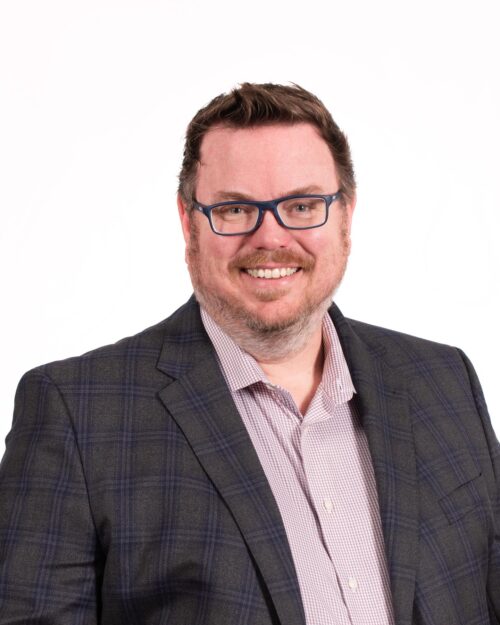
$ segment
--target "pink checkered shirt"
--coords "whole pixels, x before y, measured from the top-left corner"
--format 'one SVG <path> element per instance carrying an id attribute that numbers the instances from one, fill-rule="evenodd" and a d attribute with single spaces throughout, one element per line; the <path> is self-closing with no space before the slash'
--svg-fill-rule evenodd
<path id="1" fill-rule="evenodd" d="M 325 315 L 323 326 L 325 360 L 322 380 L 305 414 L 301 414 L 289 392 L 270 383 L 254 358 L 244 351 L 202 310 L 202 320 L 216 351 L 223 374 L 260 460 L 281 514 L 295 566 L 308 625 L 394 625 L 390 590 L 373 468 L 367 441 L 352 399 L 355 391 L 336 331 L 329 315 Z"/>

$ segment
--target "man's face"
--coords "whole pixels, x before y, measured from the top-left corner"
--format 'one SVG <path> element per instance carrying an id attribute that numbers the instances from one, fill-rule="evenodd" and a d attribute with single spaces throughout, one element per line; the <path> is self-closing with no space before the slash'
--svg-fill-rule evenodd
<path id="1" fill-rule="evenodd" d="M 338 200 L 330 206 L 328 221 L 323 227 L 307 230 L 289 230 L 279 225 L 271 212 L 266 211 L 262 226 L 252 234 L 226 237 L 213 233 L 206 217 L 196 210 L 189 215 L 180 199 L 179 208 L 186 245 L 186 257 L 193 285 L 199 301 L 222 326 L 230 324 L 266 331 L 284 328 L 307 318 L 334 293 L 343 276 L 350 247 L 350 228 L 354 202 L 344 207 Z M 213 128 L 207 133 L 202 142 L 196 189 L 196 200 L 205 205 L 232 199 L 267 200 L 294 194 L 334 194 L 339 188 L 334 161 L 327 145 L 312 125 L 302 123 L 294 125 L 272 125 L 246 129 Z M 254 277 L 248 270 L 261 269 L 293 269 L 295 273 L 277 278 Z"/>

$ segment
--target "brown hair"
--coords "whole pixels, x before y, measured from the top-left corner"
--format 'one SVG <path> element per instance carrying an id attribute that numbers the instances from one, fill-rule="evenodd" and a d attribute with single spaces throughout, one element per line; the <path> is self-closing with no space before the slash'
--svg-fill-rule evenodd
<path id="1" fill-rule="evenodd" d="M 355 178 L 348 141 L 324 105 L 316 96 L 295 84 L 289 85 L 243 83 L 229 93 L 219 95 L 197 112 L 187 127 L 182 166 L 179 176 L 179 193 L 190 210 L 195 191 L 197 168 L 200 161 L 200 150 L 203 137 L 213 126 L 223 126 L 233 128 L 245 128 L 278 123 L 282 124 L 309 123 L 316 127 L 329 147 L 334 160 L 339 178 L 340 188 L 347 199 L 352 199 L 355 192 Z"/>

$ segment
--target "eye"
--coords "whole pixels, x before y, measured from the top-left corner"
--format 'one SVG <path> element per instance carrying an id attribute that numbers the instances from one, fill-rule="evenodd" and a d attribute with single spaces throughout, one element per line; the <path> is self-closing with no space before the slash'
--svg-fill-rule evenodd
<path id="1" fill-rule="evenodd" d="M 245 212 L 244 206 L 239 205 L 226 205 L 220 206 L 215 208 L 213 212 L 218 214 L 222 216 L 226 216 L 239 215 Z"/>
<path id="2" fill-rule="evenodd" d="M 292 216 L 306 216 L 321 210 L 323 206 L 323 201 L 315 198 L 296 198 L 296 199 L 285 201 L 280 205 L 280 209 L 291 217 Z"/>
<path id="3" fill-rule="evenodd" d="M 224 220 L 228 221 L 230 220 L 245 219 L 254 214 L 257 209 L 253 205 L 239 204 L 231 204 L 227 205 L 222 205 L 213 209 L 212 216 Z"/>
<path id="4" fill-rule="evenodd" d="M 300 214 L 308 213 L 317 209 L 319 205 L 317 200 L 313 198 L 298 198 L 296 199 L 290 200 L 283 202 L 282 207 L 285 210 L 289 213 L 293 213 Z"/>
<path id="5" fill-rule="evenodd" d="M 239 215 L 245 212 L 246 212 L 245 208 L 241 206 L 228 206 L 230 207 L 226 207 L 225 212 L 226 214 L 233 215 Z"/>
<path id="6" fill-rule="evenodd" d="M 298 213 L 305 213 L 311 210 L 311 206 L 307 204 L 303 203 L 297 203 L 291 207 L 291 210 Z"/>

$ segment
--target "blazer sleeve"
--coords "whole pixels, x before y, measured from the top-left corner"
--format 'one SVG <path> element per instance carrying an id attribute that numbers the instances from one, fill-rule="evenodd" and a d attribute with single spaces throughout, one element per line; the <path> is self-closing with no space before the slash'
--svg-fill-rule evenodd
<path id="1" fill-rule="evenodd" d="M 471 363 L 465 354 L 459 350 L 461 356 L 466 366 L 475 403 L 481 420 L 484 433 L 488 445 L 493 479 L 491 500 L 495 526 L 495 530 L 492 537 L 489 558 L 489 567 L 487 581 L 487 592 L 492 623 L 500 623 L 500 445 L 495 435 L 488 412 L 486 404 L 477 375 Z"/>
<path id="2" fill-rule="evenodd" d="M 91 513 L 82 463 L 71 418 L 63 398 L 57 387 L 45 373 L 34 369 L 23 377 L 16 392 L 13 426 L 6 440 L 6 451 L 0 466 L 0 625 L 24 624 L 65 625 L 77 623 L 92 625 L 99 623 L 99 582 L 102 570 L 102 560 Z"/>

